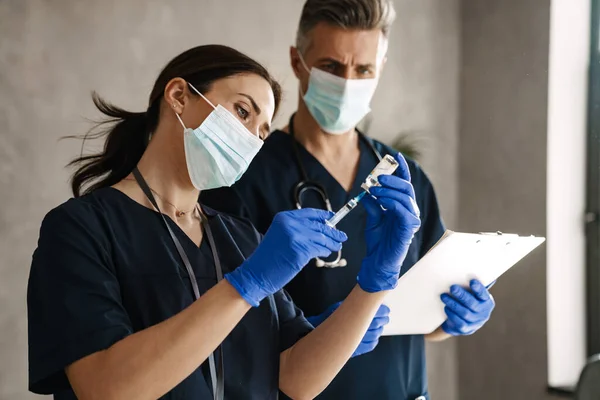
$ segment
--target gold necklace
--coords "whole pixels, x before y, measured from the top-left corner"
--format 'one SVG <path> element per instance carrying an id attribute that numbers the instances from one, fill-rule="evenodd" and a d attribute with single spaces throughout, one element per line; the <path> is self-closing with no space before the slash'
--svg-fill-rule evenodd
<path id="1" fill-rule="evenodd" d="M 151 191 L 164 202 L 172 206 L 176 211 L 176 217 L 179 218 L 197 209 L 195 207 L 187 211 L 183 211 L 181 210 L 176 206 L 161 196 L 161 195 L 151 188 L 150 189 Z"/>
<path id="2" fill-rule="evenodd" d="M 179 218 L 197 209 L 196 205 L 195 207 L 187 211 L 183 211 L 181 210 L 175 205 L 161 196 L 160 194 L 150 187 L 148 186 L 152 192 L 164 202 L 171 206 L 176 210 L 175 214 L 177 218 Z M 123 180 L 135 181 L 135 179 L 130 178 L 126 178 Z"/>

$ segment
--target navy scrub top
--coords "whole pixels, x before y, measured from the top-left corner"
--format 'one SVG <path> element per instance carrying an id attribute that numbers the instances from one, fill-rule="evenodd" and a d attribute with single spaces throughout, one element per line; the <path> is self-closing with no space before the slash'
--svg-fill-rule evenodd
<path id="1" fill-rule="evenodd" d="M 266 232 L 276 212 L 295 209 L 294 188 L 302 178 L 293 150 L 293 137 L 281 131 L 275 131 L 265 142 L 263 147 L 239 182 L 232 187 L 208 191 L 201 194 L 202 202 L 220 210 L 250 219 L 260 232 Z M 375 350 L 350 360 L 331 384 L 318 399 L 414 399 L 420 396 L 428 396 L 424 344 L 423 336 L 390 336 L 381 338 Z M 311 261 L 286 288 L 295 303 L 308 316 L 320 314 L 330 305 L 344 299 L 356 284 L 356 277 L 366 252 L 364 237 L 366 213 L 363 207 L 357 207 L 336 226 L 350 237 L 343 247 L 342 254 L 349 264 L 345 268 L 318 268 Z M 441 238 L 445 230 L 440 215 L 434 190 L 427 176 L 414 161 L 408 160 L 418 205 L 421 212 L 422 226 L 413 241 L 401 273 L 405 273 Z M 351 198 L 360 193 L 360 185 L 379 161 L 365 140 L 360 140 L 360 160 L 356 179 L 350 193 L 346 192 L 318 161 L 302 146 L 298 144 L 300 156 L 309 180 L 318 182 L 325 187 L 334 210 L 338 210 Z M 322 199 L 312 191 L 303 196 L 303 207 L 325 208 Z M 394 150 L 376 141 L 371 141 L 381 155 L 396 154 Z"/>
<path id="2" fill-rule="evenodd" d="M 55 399 L 76 399 L 63 370 L 71 363 L 93 353 L 107 348 L 127 336 L 161 322 L 185 309 L 194 301 L 191 283 L 175 246 L 159 214 L 139 204 L 114 188 L 104 188 L 77 199 L 72 199 L 48 213 L 42 224 L 38 246 L 33 256 L 28 289 L 29 355 L 29 386 L 31 391 L 41 394 L 54 394 Z M 249 311 L 223 342 L 226 399 L 275 399 L 278 393 L 279 354 L 313 329 L 285 292 L 280 291 Z M 249 223 L 205 208 L 214 237 L 224 273 L 236 268 L 257 246 L 262 236 Z M 172 220 L 168 220 L 190 260 L 195 272 L 200 292 L 204 293 L 217 283 L 211 248 L 205 239 L 199 248 Z M 167 399 L 213 399 L 208 361 L 162 398 Z"/>

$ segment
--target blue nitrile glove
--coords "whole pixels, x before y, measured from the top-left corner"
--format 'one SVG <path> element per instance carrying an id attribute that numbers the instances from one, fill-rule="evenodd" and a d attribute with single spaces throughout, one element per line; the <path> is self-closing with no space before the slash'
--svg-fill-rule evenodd
<path id="1" fill-rule="evenodd" d="M 351 357 L 355 357 L 372 351 L 377 345 L 380 337 L 383 331 L 384 326 L 389 322 L 389 317 L 390 309 L 385 305 L 381 305 L 371 323 L 361 342 Z M 315 328 L 323 322 L 340 306 L 341 301 L 330 306 L 322 313 L 316 316 L 307 317 L 307 319 Z"/>
<path id="2" fill-rule="evenodd" d="M 484 325 L 488 321 L 495 306 L 495 303 L 492 296 L 488 290 L 495 282 L 491 284 L 486 288 L 479 280 L 472 280 L 470 283 L 470 291 L 458 285 L 453 285 L 450 289 L 450 294 L 445 293 L 441 295 L 441 300 L 446 305 L 444 309 L 448 318 L 442 325 L 444 332 L 453 336 L 470 335 L 474 333 Z"/>
<path id="3" fill-rule="evenodd" d="M 277 214 L 262 241 L 251 256 L 240 266 L 233 271 L 225 275 L 225 279 L 231 284 L 250 305 L 257 307 L 262 299 L 284 287 L 310 260 L 316 257 L 324 258 L 341 249 L 342 243 L 347 240 L 347 236 L 342 232 L 325 224 L 326 220 L 334 214 L 327 211 L 311 209 L 303 209 L 284 212 Z"/>
<path id="4" fill-rule="evenodd" d="M 378 310 L 361 342 L 351 357 L 355 357 L 373 351 L 378 343 L 384 328 L 389 322 L 389 316 L 390 310 L 388 306 L 382 304 Z"/>
<path id="5" fill-rule="evenodd" d="M 400 163 L 396 175 L 383 175 L 379 177 L 380 187 L 373 187 L 369 190 L 372 196 L 365 196 L 362 201 L 363 205 L 367 211 L 367 218 L 365 234 L 367 253 L 358 275 L 358 282 L 361 288 L 368 292 L 375 292 L 393 289 L 397 284 L 401 267 L 406 256 L 413 237 L 420 227 L 420 213 L 415 200 L 415 192 L 410 180 L 410 174 L 408 165 L 402 155 L 398 154 L 395 159 Z"/>

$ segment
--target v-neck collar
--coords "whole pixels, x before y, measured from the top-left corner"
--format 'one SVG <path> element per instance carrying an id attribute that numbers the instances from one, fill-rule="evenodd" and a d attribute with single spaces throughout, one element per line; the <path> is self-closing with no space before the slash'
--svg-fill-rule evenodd
<path id="1" fill-rule="evenodd" d="M 344 193 L 345 203 L 357 195 L 361 192 L 361 184 L 366 178 L 369 172 L 374 168 L 376 164 L 370 165 L 372 160 L 370 156 L 371 150 L 367 143 L 365 143 L 366 138 L 362 138 L 361 133 L 357 131 L 359 146 L 359 163 L 352 186 L 348 192 L 340 183 L 313 154 L 293 136 L 282 131 L 276 132 L 288 136 L 292 146 L 296 145 L 299 150 L 300 161 L 305 162 L 303 159 L 307 159 L 314 164 L 332 181 L 338 190 Z M 308 180 L 319 182 L 319 180 L 312 178 L 310 173 L 310 169 L 303 166 L 306 171 Z M 300 170 L 300 165 L 296 167 Z M 297 164 L 296 159 L 293 163 Z"/>
<path id="2" fill-rule="evenodd" d="M 110 189 L 111 191 L 116 192 L 131 203 L 138 206 L 159 217 L 163 215 L 176 235 L 186 241 L 187 241 L 188 245 L 198 250 L 202 249 L 203 246 L 207 239 L 204 227 L 201 221 L 200 222 L 202 233 L 202 239 L 198 246 L 169 215 L 149 208 L 139 203 L 120 190 L 113 187 L 108 187 L 105 189 Z M 216 214 L 212 209 L 205 207 L 200 204 L 200 208 L 207 218 L 207 223 L 210 224 L 211 220 Z M 161 220 L 161 225 L 164 225 Z"/>

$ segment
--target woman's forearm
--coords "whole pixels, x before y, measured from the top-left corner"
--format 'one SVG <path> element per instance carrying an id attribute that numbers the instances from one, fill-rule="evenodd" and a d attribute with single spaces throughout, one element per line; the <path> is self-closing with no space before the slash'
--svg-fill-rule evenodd
<path id="1" fill-rule="evenodd" d="M 280 381 L 280 389 L 289 396 L 295 399 L 312 399 L 326 388 L 356 350 L 383 300 L 387 292 L 369 293 L 364 291 L 357 285 L 336 311 L 313 331 L 290 348 L 281 354 Z"/>
<path id="2" fill-rule="evenodd" d="M 186 309 L 167 320 L 125 338 L 104 351 L 98 352 L 77 361 L 65 370 L 78 399 L 157 399 L 176 386 L 200 366 L 225 338 L 251 307 L 227 281 L 223 280 L 207 292 Z"/>

